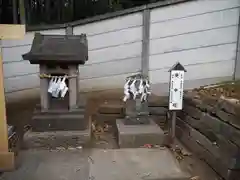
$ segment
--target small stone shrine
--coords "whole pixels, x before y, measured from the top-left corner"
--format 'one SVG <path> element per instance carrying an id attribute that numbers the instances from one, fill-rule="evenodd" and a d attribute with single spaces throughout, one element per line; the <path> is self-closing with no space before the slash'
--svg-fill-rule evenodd
<path id="1" fill-rule="evenodd" d="M 124 87 L 124 93 L 125 95 L 124 100 L 126 103 L 126 112 L 125 110 L 126 117 L 124 120 L 124 124 L 129 125 L 145 124 L 149 124 L 150 123 L 148 109 L 147 102 L 147 98 L 150 94 L 150 87 L 148 79 L 139 74 L 128 77 L 126 80 L 126 83 Z"/>
<path id="2" fill-rule="evenodd" d="M 32 132 L 45 132 L 72 131 L 76 132 L 85 131 L 89 128 L 89 123 L 84 117 L 84 107 L 79 105 L 79 92 L 79 74 L 78 65 L 84 65 L 88 58 L 88 46 L 87 39 L 85 34 L 79 35 L 43 35 L 39 33 L 36 33 L 32 44 L 31 51 L 23 55 L 23 60 L 29 60 L 31 64 L 39 64 L 40 92 L 40 100 L 41 104 L 36 109 L 33 116 L 31 124 L 32 128 Z"/>
<path id="3" fill-rule="evenodd" d="M 118 136 L 119 146 L 124 148 L 139 147 L 144 146 L 142 145 L 149 144 L 158 145 L 162 144 L 163 138 L 163 132 L 161 128 L 150 118 L 148 110 L 148 97 L 151 93 L 150 92 L 150 87 L 149 80 L 145 77 L 140 74 L 136 74 L 127 78 L 124 87 L 124 92 L 125 96 L 123 100 L 126 106 L 125 115 L 126 115 L 124 119 L 117 119 Z"/>

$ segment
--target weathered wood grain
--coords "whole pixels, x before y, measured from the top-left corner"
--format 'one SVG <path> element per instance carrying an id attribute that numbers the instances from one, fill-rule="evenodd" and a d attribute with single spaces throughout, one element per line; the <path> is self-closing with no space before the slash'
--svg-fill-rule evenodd
<path id="1" fill-rule="evenodd" d="M 223 100 L 219 102 L 218 107 L 223 110 L 227 112 L 228 113 L 232 114 L 238 117 L 240 117 L 240 105 L 232 102 L 228 100 Z"/>
<path id="2" fill-rule="evenodd" d="M 189 105 L 200 109 L 201 111 L 206 112 L 210 112 L 214 111 L 215 107 L 216 106 L 212 106 L 203 102 L 203 101 L 199 95 L 191 93 L 187 93 L 184 97 L 184 106 L 189 106 Z"/>
<path id="3" fill-rule="evenodd" d="M 222 136 L 217 134 L 215 134 L 209 129 L 203 131 L 203 133 L 200 132 L 193 128 L 185 122 L 179 119 L 177 121 L 177 125 L 192 138 L 196 141 L 206 149 L 213 154 L 213 155 L 216 159 L 220 161 L 228 167 L 230 167 L 232 158 L 236 155 L 238 151 L 238 147 L 227 140 Z M 208 137 L 212 136 L 211 137 L 211 138 Z"/>
<path id="4" fill-rule="evenodd" d="M 150 115 L 157 115 L 164 116 L 165 114 L 165 117 L 168 110 L 166 107 L 149 107 L 149 111 Z"/>
<path id="5" fill-rule="evenodd" d="M 219 119 L 208 114 L 205 114 L 201 119 L 201 123 L 205 124 L 207 126 L 212 129 L 212 131 L 216 133 L 216 134 L 220 134 L 226 138 L 227 139 L 228 139 L 235 144 L 239 146 L 240 146 L 240 131 L 232 126 L 220 120 Z"/>
<path id="6" fill-rule="evenodd" d="M 185 113 L 186 113 L 190 116 L 196 119 L 201 119 L 202 115 L 203 117 L 203 112 L 199 109 L 195 107 L 191 106 L 185 105 L 183 109 Z"/>
<path id="7" fill-rule="evenodd" d="M 212 153 L 211 153 L 197 142 L 196 140 L 189 136 L 188 131 L 187 133 L 184 129 L 183 131 L 178 125 L 176 128 L 176 134 L 180 141 L 187 147 L 200 159 L 204 161 L 212 167 L 216 172 L 222 176 L 222 177 L 227 178 L 228 169 L 227 169 L 225 165 L 224 165 L 215 158 L 214 157 Z"/>
<path id="8" fill-rule="evenodd" d="M 225 122 L 239 129 L 240 131 L 240 121 L 239 117 L 236 116 L 232 114 L 230 114 L 220 109 L 217 109 L 216 112 L 216 116 Z"/>

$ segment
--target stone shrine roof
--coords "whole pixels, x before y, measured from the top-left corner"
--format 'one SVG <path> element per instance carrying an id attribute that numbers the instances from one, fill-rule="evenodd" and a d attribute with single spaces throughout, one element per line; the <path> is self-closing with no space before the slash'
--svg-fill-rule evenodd
<path id="1" fill-rule="evenodd" d="M 77 35 L 43 35 L 39 33 L 36 33 L 34 38 L 30 52 L 27 53 L 22 55 L 23 59 L 25 60 L 29 60 L 31 64 L 85 64 L 85 61 L 89 60 L 88 59 L 88 46 L 87 39 L 85 34 Z"/>

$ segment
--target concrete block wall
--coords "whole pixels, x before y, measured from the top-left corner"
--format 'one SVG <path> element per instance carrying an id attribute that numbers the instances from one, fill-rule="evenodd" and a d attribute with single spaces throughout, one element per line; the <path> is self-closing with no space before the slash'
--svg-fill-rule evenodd
<path id="1" fill-rule="evenodd" d="M 206 84 L 213 83 L 223 80 L 230 80 L 233 76 L 236 56 L 239 12 L 239 8 L 240 2 L 236 0 L 224 1 L 203 1 L 193 1 L 166 7 L 153 9 L 151 13 L 150 40 L 149 76 L 155 93 L 167 91 L 168 87 L 169 75 L 168 70 L 177 61 L 181 62 L 185 67 L 187 71 L 185 78 L 185 88 L 191 88 Z"/>
<path id="2" fill-rule="evenodd" d="M 125 80 L 125 77 L 141 71 L 142 67 L 142 54 L 143 9 L 150 9 L 149 74 L 153 93 L 160 95 L 166 94 L 168 89 L 168 83 L 169 75 L 168 70 L 175 62 L 179 61 L 187 68 L 185 88 L 191 88 L 206 84 L 232 79 L 234 75 L 237 46 L 240 2 L 238 0 L 218 1 L 211 1 L 199 0 L 197 1 L 187 1 L 166 6 L 145 6 L 119 15 L 109 17 L 86 21 L 90 23 L 77 22 L 70 24 L 73 28 L 73 33 L 76 34 L 86 33 L 88 35 L 89 51 L 89 60 L 86 65 L 80 68 L 80 91 L 92 91 L 122 88 Z M 21 55 L 29 50 L 30 48 L 35 31 L 27 32 L 23 40 L 5 40 L 1 42 L 4 67 L 4 78 L 6 98 L 8 102 L 17 101 L 31 97 L 37 97 L 39 90 L 38 67 L 30 64 L 26 61 L 22 60 Z M 65 28 L 58 29 L 39 31 L 48 34 L 65 34 Z"/>
<path id="3" fill-rule="evenodd" d="M 88 38 L 89 52 L 89 61 L 82 67 L 80 67 L 80 90 L 84 91 L 101 90 L 108 89 L 121 88 L 125 82 L 125 78 L 130 75 L 139 72 L 141 69 L 142 23 L 142 12 L 132 14 L 118 17 L 97 22 L 90 23 L 82 26 L 77 26 L 73 28 L 73 33 L 77 35 L 77 34 L 86 33 Z"/>

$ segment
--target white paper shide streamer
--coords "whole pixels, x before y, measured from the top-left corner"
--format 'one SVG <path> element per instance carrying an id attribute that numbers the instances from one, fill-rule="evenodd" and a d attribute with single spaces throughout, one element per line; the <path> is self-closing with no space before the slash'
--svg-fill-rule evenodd
<path id="1" fill-rule="evenodd" d="M 128 77 L 124 86 L 124 96 L 123 101 L 125 102 L 130 99 L 134 99 L 134 100 L 139 97 L 140 98 L 142 102 L 147 101 L 147 97 L 151 94 L 150 89 L 150 85 L 148 79 L 145 78 L 140 75 L 136 75 L 134 76 Z"/>
<path id="2" fill-rule="evenodd" d="M 66 81 L 66 76 L 62 77 L 59 77 L 55 76 L 53 77 L 52 77 L 49 83 L 48 92 L 52 94 L 52 97 L 58 98 L 59 96 L 63 98 L 66 94 L 68 90 L 68 88 L 65 81 Z"/>

